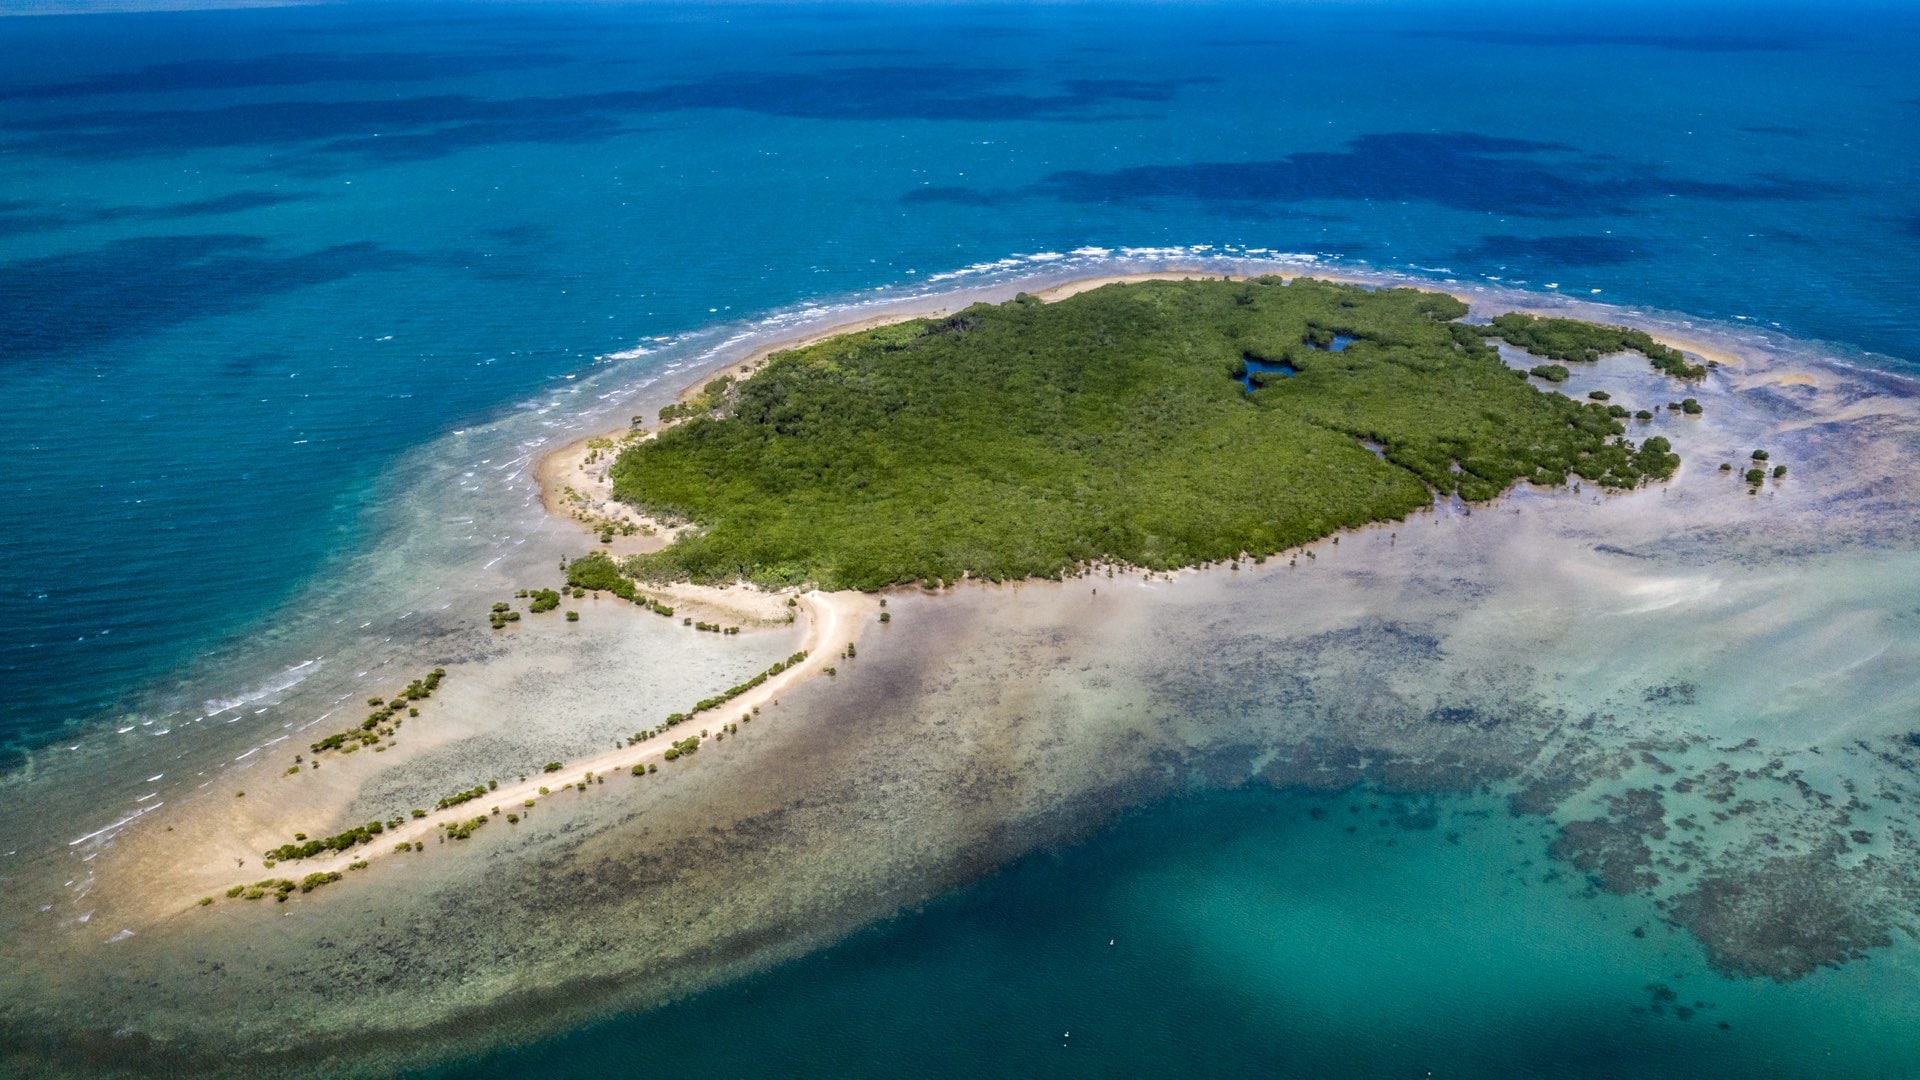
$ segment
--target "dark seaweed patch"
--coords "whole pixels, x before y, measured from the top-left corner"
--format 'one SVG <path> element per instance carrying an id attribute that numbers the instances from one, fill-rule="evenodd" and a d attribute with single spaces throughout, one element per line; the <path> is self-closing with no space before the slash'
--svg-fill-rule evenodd
<path id="1" fill-rule="evenodd" d="M 1489 714 L 1472 704 L 1442 706 L 1431 710 L 1426 717 L 1426 723 L 1450 726 L 1488 727 L 1500 723 L 1499 718 Z"/>
<path id="2" fill-rule="evenodd" d="M 1695 889 L 1672 900 L 1667 918 L 1701 940 L 1713 970 L 1731 977 L 1765 977 L 1784 982 L 1864 956 L 1867 949 L 1891 945 L 1889 933 L 1865 908 L 1861 898 L 1863 884 L 1825 853 L 1773 857 L 1750 870 L 1716 869 L 1702 876 Z"/>
<path id="3" fill-rule="evenodd" d="M 566 63 L 565 57 L 528 51 L 493 53 L 325 53 L 305 52 L 246 57 L 212 57 L 158 64 L 63 82 L 22 85 L 0 90 L 0 99 L 62 99 L 111 94 L 141 95 L 174 92 L 223 91 L 358 82 L 408 82 L 467 76 L 484 71 L 515 70 Z"/>
<path id="4" fill-rule="evenodd" d="M 14 360 L 64 354 L 101 347 L 131 336 L 160 330 L 198 318 L 238 311 L 278 294 L 411 264 L 415 257 L 372 243 L 351 243 L 290 255 L 272 251 L 263 237 L 226 234 L 139 237 L 121 240 L 97 249 L 0 264 L 0 339 L 7 343 L 6 357 Z"/>
<path id="5" fill-rule="evenodd" d="M 1274 160 L 1143 165 L 1107 171 L 1068 170 L 1048 176 L 1030 192 L 1069 202 L 1095 204 L 1151 204 L 1164 199 L 1183 199 L 1235 211 L 1272 205 L 1327 200 L 1423 202 L 1473 212 L 1502 213 L 1545 219 L 1627 214 L 1646 201 L 1671 196 L 1729 202 L 1760 200 L 1801 200 L 1826 197 L 1835 189 L 1812 181 L 1761 176 L 1743 182 L 1689 179 L 1655 166 L 1593 159 L 1566 145 L 1472 133 L 1388 132 L 1355 137 L 1342 151 L 1305 151 Z"/>
<path id="6" fill-rule="evenodd" d="M 1646 257 L 1650 254 L 1629 239 L 1610 235 L 1568 235 L 1529 237 L 1499 234 L 1485 236 L 1477 246 L 1456 252 L 1452 259 L 1470 263 L 1502 263 L 1535 260 L 1547 262 L 1557 266 L 1583 266 L 1590 267 L 1624 265 Z"/>
<path id="7" fill-rule="evenodd" d="M 1609 47 L 1712 53 L 1770 51 L 1794 51 L 1809 47 L 1805 35 L 1749 35 L 1721 33 L 1618 33 L 1568 30 L 1541 32 L 1489 28 L 1480 29 L 1404 31 L 1402 36 L 1461 41 L 1510 47 L 1536 48 Z"/>
<path id="8" fill-rule="evenodd" d="M 1661 795 L 1649 789 L 1635 789 L 1607 799 L 1611 816 L 1565 824 L 1551 846 L 1551 855 L 1587 873 L 1595 885 L 1612 894 L 1625 895 L 1658 885 L 1660 879 L 1652 870 L 1652 853 L 1646 840 L 1662 838 L 1667 832 Z"/>
<path id="9" fill-rule="evenodd" d="M 1647 704 L 1662 705 L 1689 706 L 1696 704 L 1698 686 L 1688 680 L 1651 687 L 1643 692 L 1643 699 Z"/>
<path id="10" fill-rule="evenodd" d="M 313 198 L 313 194 L 272 191 L 239 191 L 198 200 L 152 206 L 115 206 L 91 208 L 70 208 L 63 205 L 37 204 L 20 201 L 0 204 L 0 236 L 125 221 L 171 221 L 232 214 Z"/>
<path id="11" fill-rule="evenodd" d="M 1019 93 L 1008 88 L 1020 73 L 1002 68 L 946 66 L 853 67 L 813 73 L 754 72 L 725 74 L 641 90 L 499 99 L 457 95 L 241 103 L 202 109 L 112 109 L 74 112 L 14 121 L 4 126 L 14 150 L 89 159 L 117 159 L 222 147 L 278 148 L 308 143 L 322 158 L 289 167 L 316 172 L 343 157 L 379 161 L 413 161 L 499 143 L 576 144 L 607 139 L 628 131 L 633 118 L 696 110 L 731 110 L 804 119 L 1011 121 L 1016 120 L 1085 121 L 1105 118 L 1101 111 L 1112 105 L 1162 102 L 1195 80 L 1068 80 L 1051 93 Z"/>

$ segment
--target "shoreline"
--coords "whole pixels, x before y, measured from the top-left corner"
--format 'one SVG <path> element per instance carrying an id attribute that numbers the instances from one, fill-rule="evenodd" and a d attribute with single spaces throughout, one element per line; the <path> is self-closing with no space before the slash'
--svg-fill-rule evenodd
<path id="1" fill-rule="evenodd" d="M 808 620 L 803 644 L 807 659 L 745 695 L 712 710 L 714 723 L 771 703 L 829 667 L 877 613 L 879 598 L 859 593 L 774 593 L 742 583 L 734 586 L 642 585 L 641 589 L 681 608 L 761 628 L 786 623 L 784 599 L 792 595 Z M 277 866 L 273 874 L 328 872 L 393 852 L 398 844 L 416 841 L 452 822 L 469 820 L 478 809 L 514 809 L 545 785 L 552 792 L 638 764 L 658 764 L 681 730 L 676 728 L 633 745 L 569 761 L 563 770 L 504 785 L 472 804 L 433 811 L 384 833 L 375 843 Z M 611 501 L 605 466 L 593 471 L 587 461 L 596 443 L 603 454 L 592 465 L 610 464 L 622 444 L 636 436 L 632 424 L 575 439 L 537 456 L 529 467 L 547 518 L 564 520 L 584 538 L 596 531 L 567 500 L 569 491 L 586 496 L 590 516 Z M 229 856 L 258 860 L 260 848 L 283 842 L 297 829 L 314 827 L 316 817 L 342 826 L 350 805 L 367 791 L 377 773 L 359 775 L 347 786 L 325 785 L 265 815 L 249 807 L 236 834 L 215 845 Z M 803 328 L 703 368 L 674 392 L 672 400 L 685 401 L 722 374 L 749 374 L 765 366 L 772 355 L 851 333 L 920 318 L 936 318 L 965 306 L 947 298 L 929 298 L 896 311 Z M 1056 283 L 1032 293 L 1050 303 L 1108 285 L 1154 280 L 1231 279 L 1250 275 L 1191 269 L 1089 276 Z M 207 889 L 219 859 L 188 857 L 180 861 L 199 867 L 168 909 L 177 913 Z M 663 534 L 624 536 L 598 548 L 616 556 L 663 547 L 674 539 L 670 529 Z M 1303 267 L 1291 276 L 1377 286 L 1389 283 L 1348 274 L 1330 274 Z M 271 837 L 242 857 L 236 840 Z M 1170 581 L 1203 568 L 1185 568 L 1169 573 L 1146 574 Z M 414 735 L 394 761 L 404 761 L 422 739 Z M 447 746 L 443 739 L 428 734 L 424 743 L 431 751 Z M 1404 527 L 1404 523 L 1384 522 L 1353 531 Z M 642 529 L 649 524 L 637 513 L 629 518 Z M 217 871 L 231 885 L 232 871 Z M 660 428 L 638 434 L 649 439 Z M 1473 297 L 1450 293 L 1471 304 Z"/>
<path id="2" fill-rule="evenodd" d="M 567 763 L 561 769 L 502 784 L 474 802 L 435 810 L 385 831 L 374 844 L 354 847 L 329 855 L 283 863 L 267 872 L 274 873 L 282 867 L 295 867 L 298 874 L 344 870 L 353 862 L 367 862 L 396 852 L 397 844 L 418 842 L 456 822 L 518 811 L 529 800 L 536 802 L 601 777 L 627 775 L 635 764 L 665 764 L 664 754 L 685 734 L 678 725 L 638 743 Z M 877 598 L 855 593 L 824 593 L 816 590 L 794 596 L 809 620 L 801 645 L 806 658 L 744 693 L 698 715 L 712 714 L 711 724 L 724 727 L 731 717 L 778 706 L 778 696 L 830 667 L 858 637 L 861 626 L 881 609 Z M 695 717 L 684 722 L 690 729 Z"/>
<path id="3" fill-rule="evenodd" d="M 1394 282 L 1389 275 L 1372 277 L 1346 272 L 1330 272 L 1311 267 L 1288 268 L 1257 274 L 1197 269 L 1098 274 L 1056 283 L 1030 292 L 1043 302 L 1051 303 L 1109 285 L 1156 281 L 1201 280 L 1236 280 L 1273 275 L 1287 279 L 1303 278 L 1380 288 L 1408 288 L 1450 296 L 1473 307 L 1477 302 L 1474 293 L 1413 280 Z M 762 369 L 774 353 L 804 348 L 832 338 L 917 319 L 946 317 L 957 309 L 950 302 L 932 306 L 909 306 L 899 311 L 861 317 L 820 327 L 802 328 L 798 334 L 761 345 L 742 357 L 722 360 L 700 370 L 672 394 L 672 402 L 683 403 L 693 398 L 710 382 L 723 375 L 750 376 Z M 585 524 L 570 515 L 555 484 L 566 484 L 567 474 L 583 467 L 571 458 L 585 458 L 589 443 L 599 440 L 627 441 L 654 437 L 660 425 L 644 427 L 632 423 L 587 434 L 538 455 L 529 470 L 549 512 L 581 526 Z M 1705 360 L 1740 369 L 1746 363 L 1737 353 L 1683 335 L 1647 329 L 1653 340 Z M 1517 303 L 1506 305 L 1507 310 L 1537 315 L 1566 317 L 1564 312 L 1552 307 Z M 658 550 L 664 543 L 628 546 L 631 551 Z M 616 539 L 615 552 L 628 554 Z"/>
<path id="4" fill-rule="evenodd" d="M 623 447 L 656 437 L 666 425 L 643 426 L 638 415 L 628 425 L 587 434 L 537 456 L 529 470 L 546 511 L 590 535 L 598 531 L 593 521 L 629 521 L 644 534 L 637 539 L 618 535 L 602 549 L 614 556 L 658 551 L 676 540 L 680 527 L 667 526 L 613 500 L 607 469 Z M 1308 267 L 1286 267 L 1294 272 L 1237 273 L 1195 268 L 1100 274 L 1058 282 L 1030 292 L 1047 304 L 1111 285 L 1152 281 L 1237 280 L 1276 275 L 1288 281 L 1303 278 L 1375 288 L 1409 288 L 1453 297 L 1472 308 L 1477 304 L 1475 295 L 1415 281 L 1396 282 L 1386 275 L 1375 277 Z M 721 375 L 749 377 L 761 370 L 774 354 L 806 347 L 841 336 L 917 319 L 949 317 L 957 308 L 952 302 L 931 306 L 909 305 L 901 310 L 813 327 L 760 345 L 742 357 L 720 360 L 696 373 L 671 396 L 674 403 L 685 404 Z M 744 582 L 723 588 L 676 585 L 639 585 L 643 589 L 712 611 L 737 613 L 714 595 L 741 589 L 751 594 L 772 595 Z M 1746 362 L 1734 352 L 1685 336 L 1646 330 L 1655 341 L 1740 373 Z M 1504 304 L 1506 310 L 1548 317 L 1568 317 L 1551 306 Z M 1819 385 L 1810 374 L 1798 372 L 1774 377 L 1779 385 Z M 604 450 L 606 466 L 592 471 L 594 449 Z M 1184 567 L 1160 575 L 1167 578 L 1202 568 Z M 1396 523 L 1373 522 L 1350 531 L 1363 531 Z"/>
<path id="5" fill-rule="evenodd" d="M 1746 388 L 1760 385 L 1807 386 L 1824 390 L 1830 381 L 1824 377 L 1817 379 L 1798 368 L 1783 369 L 1764 360 L 1768 354 L 1762 349 L 1759 364 L 1748 364 L 1745 359 L 1729 349 L 1704 344 L 1693 337 L 1647 330 L 1651 336 L 1700 360 L 1716 360 L 1724 367 L 1714 392 L 1731 398 Z M 1230 591 L 1238 582 L 1228 577 L 1221 567 L 1185 567 L 1173 572 L 1141 575 L 1121 573 L 1121 580 L 1107 583 L 1114 586 L 1131 585 L 1110 590 L 1123 597 L 1146 585 L 1148 593 L 1162 596 L 1168 604 L 1191 603 L 1209 591 Z M 1075 591 L 1073 580 L 1058 583 L 1025 581 L 992 584 L 989 589 L 971 590 L 974 594 L 965 607 L 1003 609 L 1010 613 L 1024 606 L 1020 598 L 1026 596 L 1026 609 L 1086 604 L 1086 596 L 1069 599 Z M 1202 271 L 1176 272 L 1099 276 L 1060 283 L 1045 289 L 1033 289 L 1033 295 L 1050 302 L 1114 283 L 1201 277 L 1233 279 L 1236 275 Z M 756 371 L 772 353 L 862 329 L 940 314 L 936 312 L 904 312 L 882 317 L 871 317 L 816 331 L 788 343 L 765 346 L 755 352 L 747 366 Z M 1496 513 L 1525 514 L 1530 521 L 1540 515 L 1543 501 L 1552 500 L 1564 505 L 1570 513 L 1569 520 L 1600 512 L 1596 507 L 1613 499 L 1600 495 L 1557 497 L 1550 492 L 1501 504 Z M 1589 378 L 1605 380 L 1644 381 L 1653 379 L 1642 362 L 1623 368 L 1616 357 L 1613 364 L 1588 367 Z M 1615 578 L 1599 575 L 1581 584 L 1603 594 L 1609 591 L 1632 592 L 1633 575 L 1626 568 L 1610 564 L 1606 569 L 1622 576 Z M 717 364 L 698 375 L 681 390 L 674 400 L 684 401 L 697 394 L 709 380 L 733 370 L 734 362 Z M 1178 579 L 1195 579 L 1199 595 L 1190 595 L 1182 602 L 1179 590 L 1166 591 L 1150 589 L 1156 577 L 1168 582 Z M 1553 308 L 1504 303 L 1495 309 L 1580 318 L 1579 309 Z M 858 696 L 825 703 L 816 702 L 812 712 L 817 718 L 831 716 L 843 709 L 858 709 Z M 1348 532 L 1370 536 L 1372 544 L 1379 545 L 1395 523 L 1377 521 Z M 1627 511 L 1627 521 L 1666 511 L 1657 509 L 1663 501 L 1644 495 L 1635 501 L 1640 509 Z M 1350 276 L 1307 272 L 1293 275 L 1379 286 L 1383 282 Z M 1658 580 L 1653 606 L 1629 608 L 1632 613 L 1656 610 L 1667 605 L 1657 599 L 1677 587 Z M 1609 562 L 1608 548 L 1596 547 L 1566 561 L 1570 564 L 1592 562 L 1596 552 L 1602 562 Z M 1444 289 L 1425 289 L 1457 296 L 1481 313 L 1490 305 L 1475 297 Z M 1706 467 L 1696 467 L 1690 494 L 1694 494 L 1711 479 Z M 1457 510 L 1448 514 L 1446 505 L 1436 505 L 1433 524 L 1442 525 L 1446 519 L 1460 516 Z M 1250 576 L 1269 582 L 1284 571 L 1271 565 L 1264 571 L 1252 571 Z M 1745 500 L 1737 495 L 1718 505 L 1740 506 Z M 1526 528 L 1539 531 L 1549 519 L 1543 516 Z M 1688 429 L 1704 441 L 1711 428 Z M 1699 462 L 1703 465 L 1709 460 L 1705 449 L 1699 451 Z M 1323 537 L 1302 547 L 1319 547 L 1327 538 Z M 1358 538 L 1350 535 L 1347 550 L 1352 551 Z M 1095 590 L 1097 600 L 1104 601 L 1107 590 Z M 1713 424 L 1720 424 L 1719 409 L 1715 409 Z M 801 732 L 800 739 L 811 738 L 810 732 Z M 1318 780 L 1309 776 L 1304 782 L 1312 784 Z M 1496 542 L 1513 544 L 1512 537 Z M 1410 534 L 1400 536 L 1403 542 L 1411 539 Z M 1609 320 L 1631 325 L 1626 319 Z M 1404 531 L 1411 521 L 1398 525 Z M 1632 492 L 1620 497 L 1633 500 Z M 1408 287 L 1426 288 L 1409 282 Z M 1122 611 L 1129 601 L 1122 599 Z M 1323 559 L 1328 550 L 1321 546 Z M 1315 587 L 1327 588 L 1325 581 Z M 1041 589 L 1029 591 L 1037 583 Z M 1616 891 L 1610 883 L 1607 891 Z M 943 597 L 933 596 L 935 603 Z"/>

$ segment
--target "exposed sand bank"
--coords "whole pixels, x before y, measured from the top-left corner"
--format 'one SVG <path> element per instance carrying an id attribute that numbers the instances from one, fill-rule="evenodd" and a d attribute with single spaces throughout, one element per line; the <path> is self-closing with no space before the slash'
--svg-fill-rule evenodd
<path id="1" fill-rule="evenodd" d="M 800 648 L 808 657 L 748 691 L 659 734 L 627 746 L 567 762 L 555 772 L 536 772 L 523 781 L 503 783 L 484 797 L 408 821 L 385 832 L 376 843 L 325 856 L 291 862 L 281 868 L 301 874 L 345 869 L 348 864 L 394 853 L 398 844 L 425 841 L 438 835 L 447 825 L 492 813 L 518 812 L 527 804 L 599 777 L 630 783 L 634 765 L 664 765 L 664 754 L 675 742 L 746 718 L 761 710 L 777 708 L 780 696 L 835 665 L 866 623 L 879 612 L 879 599 L 862 594 L 812 591 L 796 597 L 808 620 Z M 778 715 L 755 718 L 762 723 L 779 723 Z"/>

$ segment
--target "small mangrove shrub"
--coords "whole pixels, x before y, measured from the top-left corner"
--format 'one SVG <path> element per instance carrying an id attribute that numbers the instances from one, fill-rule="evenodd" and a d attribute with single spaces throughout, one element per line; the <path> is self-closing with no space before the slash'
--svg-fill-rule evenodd
<path id="1" fill-rule="evenodd" d="M 384 822 L 374 821 L 321 840 L 308 840 L 303 843 L 290 843 L 265 852 L 266 858 L 277 861 L 286 861 L 309 858 L 324 852 L 343 851 L 363 843 L 368 843 L 385 831 Z"/>

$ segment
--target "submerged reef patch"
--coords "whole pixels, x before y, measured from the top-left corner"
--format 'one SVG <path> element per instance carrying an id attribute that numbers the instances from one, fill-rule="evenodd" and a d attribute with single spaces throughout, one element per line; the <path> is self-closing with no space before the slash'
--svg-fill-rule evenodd
<path id="1" fill-rule="evenodd" d="M 1769 858 L 1756 866 L 1715 870 L 1703 875 L 1694 889 L 1673 899 L 1666 913 L 1673 923 L 1690 931 L 1701 943 L 1714 970 L 1729 977 L 1764 977 L 1787 981 L 1864 956 L 1867 950 L 1891 945 L 1889 926 L 1874 900 L 1880 891 L 1874 875 L 1848 871 L 1837 864 L 1829 851 Z"/>

